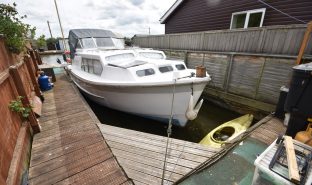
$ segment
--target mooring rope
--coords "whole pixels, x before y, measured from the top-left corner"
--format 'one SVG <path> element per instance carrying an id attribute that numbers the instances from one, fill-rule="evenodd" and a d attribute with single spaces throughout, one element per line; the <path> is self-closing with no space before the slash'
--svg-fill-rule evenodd
<path id="1" fill-rule="evenodd" d="M 173 111 L 173 107 L 175 95 L 175 91 L 176 79 L 174 79 L 173 88 L 172 96 L 171 109 L 170 118 L 168 123 L 167 134 L 166 148 L 165 155 L 164 163 L 163 167 L 162 180 L 162 185 L 164 185 L 165 179 L 165 173 L 167 162 L 167 158 L 168 148 L 170 136 L 172 132 L 172 127 Z"/>

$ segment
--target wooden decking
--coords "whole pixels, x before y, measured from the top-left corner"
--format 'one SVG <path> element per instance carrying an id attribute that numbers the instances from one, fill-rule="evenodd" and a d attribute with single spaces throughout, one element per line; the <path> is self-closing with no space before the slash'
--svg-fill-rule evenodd
<path id="1" fill-rule="evenodd" d="M 135 184 L 161 184 L 161 180 L 165 155 L 166 137 L 120 128 L 103 124 L 99 126 L 108 144 L 119 162 L 129 177 L 133 180 Z M 219 151 L 219 149 L 210 148 L 196 143 L 174 139 L 170 139 L 170 142 L 165 175 L 166 184 L 171 184 L 208 159 Z"/>
<path id="2" fill-rule="evenodd" d="M 29 173 L 29 180 L 30 184 L 131 184 L 161 184 L 165 153 L 166 137 L 125 129 L 107 125 L 100 123 L 88 105 L 72 83 L 69 82 L 65 75 L 60 75 L 53 90 L 45 93 L 46 100 L 43 107 L 43 114 L 40 120 L 42 132 L 34 136 Z M 210 159 L 212 156 L 217 155 L 220 150 L 185 141 L 174 139 L 170 139 L 165 177 L 166 184 L 171 184 L 179 179 L 202 163 Z M 250 136 L 269 144 L 276 138 L 279 133 L 285 132 L 285 128 L 280 121 L 274 118 L 270 118 L 253 131 Z"/>
<path id="3" fill-rule="evenodd" d="M 268 121 L 266 121 L 257 128 L 254 130 L 252 132 L 249 137 L 256 139 L 268 145 L 269 145 L 279 136 L 277 135 L 283 134 L 281 135 L 285 134 L 286 128 L 283 124 L 279 119 L 272 116 L 268 116 Z M 266 119 L 265 117 L 264 119 Z"/>
<path id="4" fill-rule="evenodd" d="M 132 182 L 127 176 L 123 170 L 119 165 L 105 141 L 97 125 L 98 120 L 91 112 L 89 107 L 83 100 L 77 91 L 64 75 L 58 77 L 57 81 L 53 90 L 45 93 L 45 99 L 42 116 L 39 121 L 42 127 L 42 132 L 34 136 L 32 150 L 29 173 L 29 183 L 32 184 L 123 184 L 132 184 Z"/>

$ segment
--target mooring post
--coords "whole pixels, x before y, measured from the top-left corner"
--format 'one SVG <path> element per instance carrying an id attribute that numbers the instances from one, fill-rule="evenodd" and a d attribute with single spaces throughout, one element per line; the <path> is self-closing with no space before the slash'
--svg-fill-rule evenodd
<path id="1" fill-rule="evenodd" d="M 24 86 L 22 82 L 22 80 L 19 74 L 17 66 L 10 66 L 10 74 L 11 74 L 17 91 L 19 95 L 23 97 L 22 100 L 23 105 L 26 106 L 30 106 L 30 102 L 28 98 L 27 94 L 24 88 Z M 33 111 L 31 110 L 28 117 L 30 124 L 35 134 L 40 132 L 40 127 L 38 122 Z"/>
<path id="2" fill-rule="evenodd" d="M 304 53 L 306 47 L 309 40 L 310 35 L 312 31 L 312 22 L 311 20 L 308 24 L 306 31 L 304 35 L 303 39 L 299 52 L 296 62 L 296 66 L 297 65 L 301 64 L 301 60 Z"/>

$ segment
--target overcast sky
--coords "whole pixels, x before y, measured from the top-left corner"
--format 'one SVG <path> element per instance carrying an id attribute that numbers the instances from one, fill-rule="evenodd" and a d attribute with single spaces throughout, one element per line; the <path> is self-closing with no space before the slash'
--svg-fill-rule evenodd
<path id="1" fill-rule="evenodd" d="M 67 37 L 70 29 L 77 28 L 95 28 L 108 29 L 120 33 L 125 36 L 131 37 L 135 34 L 148 34 L 148 29 L 150 26 L 151 34 L 160 34 L 164 33 L 164 25 L 160 24 L 159 21 L 160 17 L 166 12 L 175 1 L 176 0 L 96 0 L 57 0 L 57 3 L 64 31 L 65 38 Z M 18 12 L 22 15 L 28 15 L 24 22 L 37 27 L 36 36 L 37 37 L 44 33 L 48 39 L 50 36 L 47 24 L 47 20 L 49 19 L 53 37 L 61 36 L 60 28 L 58 22 L 56 11 L 54 4 L 54 0 L 1 0 L 1 3 L 11 3 L 16 2 Z"/>

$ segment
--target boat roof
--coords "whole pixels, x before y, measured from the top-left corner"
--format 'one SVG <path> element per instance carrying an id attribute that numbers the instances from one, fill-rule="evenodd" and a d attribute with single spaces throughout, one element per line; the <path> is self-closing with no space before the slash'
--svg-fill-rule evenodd
<path id="1" fill-rule="evenodd" d="M 77 44 L 79 39 L 86 38 L 112 38 L 123 39 L 123 36 L 119 34 L 113 32 L 109 30 L 97 29 L 71 29 L 69 32 L 68 41 L 70 48 L 71 58 L 74 58 L 75 48 L 76 50 Z"/>
<path id="2" fill-rule="evenodd" d="M 73 29 L 69 31 L 69 39 L 73 38 L 77 39 L 82 38 L 89 38 L 93 37 L 104 38 L 124 38 L 119 34 L 115 33 L 109 30 L 97 29 Z"/>

